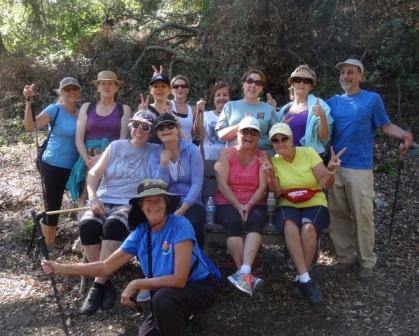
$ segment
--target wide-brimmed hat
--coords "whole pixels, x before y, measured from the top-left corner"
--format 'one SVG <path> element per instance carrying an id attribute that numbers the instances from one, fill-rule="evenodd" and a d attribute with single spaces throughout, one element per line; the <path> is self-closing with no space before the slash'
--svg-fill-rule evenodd
<path id="1" fill-rule="evenodd" d="M 292 79 L 295 78 L 307 78 L 312 80 L 313 82 L 313 86 L 317 85 L 316 84 L 316 75 L 314 71 L 307 65 L 300 65 L 293 71 L 288 79 L 288 84 L 291 85 L 292 83 Z"/>
<path id="2" fill-rule="evenodd" d="M 66 77 L 62 79 L 59 84 L 59 89 L 57 90 L 61 90 L 65 87 L 71 85 L 77 86 L 80 90 L 81 88 L 81 87 L 77 79 L 76 79 L 72 77 Z"/>
<path id="3" fill-rule="evenodd" d="M 117 76 L 113 71 L 105 70 L 100 72 L 99 72 L 96 80 L 93 80 L 92 83 L 97 86 L 100 81 L 112 81 L 116 82 L 118 86 L 121 86 L 123 82 L 124 81 L 118 80 Z"/>
<path id="4" fill-rule="evenodd" d="M 163 113 L 158 116 L 154 124 L 153 128 L 156 129 L 159 125 L 164 124 L 177 124 L 178 126 L 178 122 L 176 118 L 173 114 L 169 113 Z"/>
<path id="5" fill-rule="evenodd" d="M 260 126 L 258 120 L 251 116 L 247 116 L 241 120 L 239 124 L 238 129 L 239 131 L 243 129 L 250 128 L 256 129 L 256 130 L 260 132 Z"/>
<path id="6" fill-rule="evenodd" d="M 292 136 L 292 131 L 288 124 L 284 123 L 275 123 L 271 128 L 269 132 L 269 139 L 271 139 L 274 135 L 278 134 L 282 134 L 288 136 Z"/>
<path id="7" fill-rule="evenodd" d="M 140 112 L 136 112 L 133 117 L 129 120 L 132 124 L 133 121 L 136 121 L 148 124 L 152 126 L 153 125 L 155 121 L 155 117 L 154 116 L 151 112 L 145 111 L 138 111 Z"/>
<path id="8" fill-rule="evenodd" d="M 349 58 L 345 60 L 345 61 L 337 63 L 335 67 L 340 70 L 342 66 L 346 64 L 351 65 L 357 66 L 361 72 L 362 73 L 364 73 L 364 67 L 361 61 L 354 59 Z"/>
<path id="9" fill-rule="evenodd" d="M 157 82 L 162 82 L 166 84 L 170 87 L 170 80 L 167 76 L 162 74 L 159 74 L 152 77 L 149 83 L 149 85 L 151 85 Z"/>
<path id="10" fill-rule="evenodd" d="M 144 179 L 140 184 L 137 191 L 138 193 L 137 195 L 129 200 L 129 204 L 132 205 L 129 213 L 128 218 L 129 225 L 133 228 L 142 223 L 148 222 L 144 213 L 141 209 L 139 205 L 139 199 L 149 196 L 161 196 L 165 197 L 169 200 L 167 206 L 166 213 L 172 213 L 176 210 L 178 203 L 179 205 L 180 196 L 167 191 L 168 186 L 163 180 L 157 179 Z"/>

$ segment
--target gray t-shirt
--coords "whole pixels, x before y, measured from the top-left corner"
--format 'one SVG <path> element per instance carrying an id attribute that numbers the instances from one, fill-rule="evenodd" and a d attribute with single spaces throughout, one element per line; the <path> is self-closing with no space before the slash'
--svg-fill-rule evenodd
<path id="1" fill-rule="evenodd" d="M 97 193 L 98 198 L 104 203 L 117 204 L 128 204 L 130 198 L 134 197 L 137 193 L 138 186 L 143 179 L 148 178 L 152 178 L 153 175 L 149 166 L 149 156 L 152 151 L 157 149 L 160 145 L 148 143 L 141 148 L 137 148 L 132 145 L 129 140 L 117 140 L 112 142 L 107 150 L 110 150 L 108 165 L 100 183 Z"/>

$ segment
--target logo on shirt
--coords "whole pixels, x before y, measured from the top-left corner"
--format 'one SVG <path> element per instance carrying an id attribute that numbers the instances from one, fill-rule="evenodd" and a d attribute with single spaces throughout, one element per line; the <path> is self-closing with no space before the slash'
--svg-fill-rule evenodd
<path id="1" fill-rule="evenodd" d="M 171 245 L 166 241 L 164 241 L 162 247 L 162 254 L 165 255 L 169 254 L 171 251 Z"/>

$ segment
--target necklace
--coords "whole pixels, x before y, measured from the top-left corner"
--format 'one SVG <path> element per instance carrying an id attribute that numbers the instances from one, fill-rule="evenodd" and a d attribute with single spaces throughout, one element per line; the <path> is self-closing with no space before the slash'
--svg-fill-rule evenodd
<path id="1" fill-rule="evenodd" d="M 103 103 L 100 103 L 96 106 L 100 108 L 96 110 L 96 111 L 98 115 L 103 116 L 107 116 L 114 110 L 116 103 L 112 103 L 111 105 L 107 106 L 103 105 Z"/>

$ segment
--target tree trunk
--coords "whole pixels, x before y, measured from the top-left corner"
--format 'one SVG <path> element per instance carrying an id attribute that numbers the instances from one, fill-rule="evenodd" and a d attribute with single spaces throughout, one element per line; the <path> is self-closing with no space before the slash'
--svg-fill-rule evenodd
<path id="1" fill-rule="evenodd" d="M 3 54 L 7 53 L 7 51 L 4 45 L 3 40 L 1 33 L 0 34 L 0 55 Z"/>

